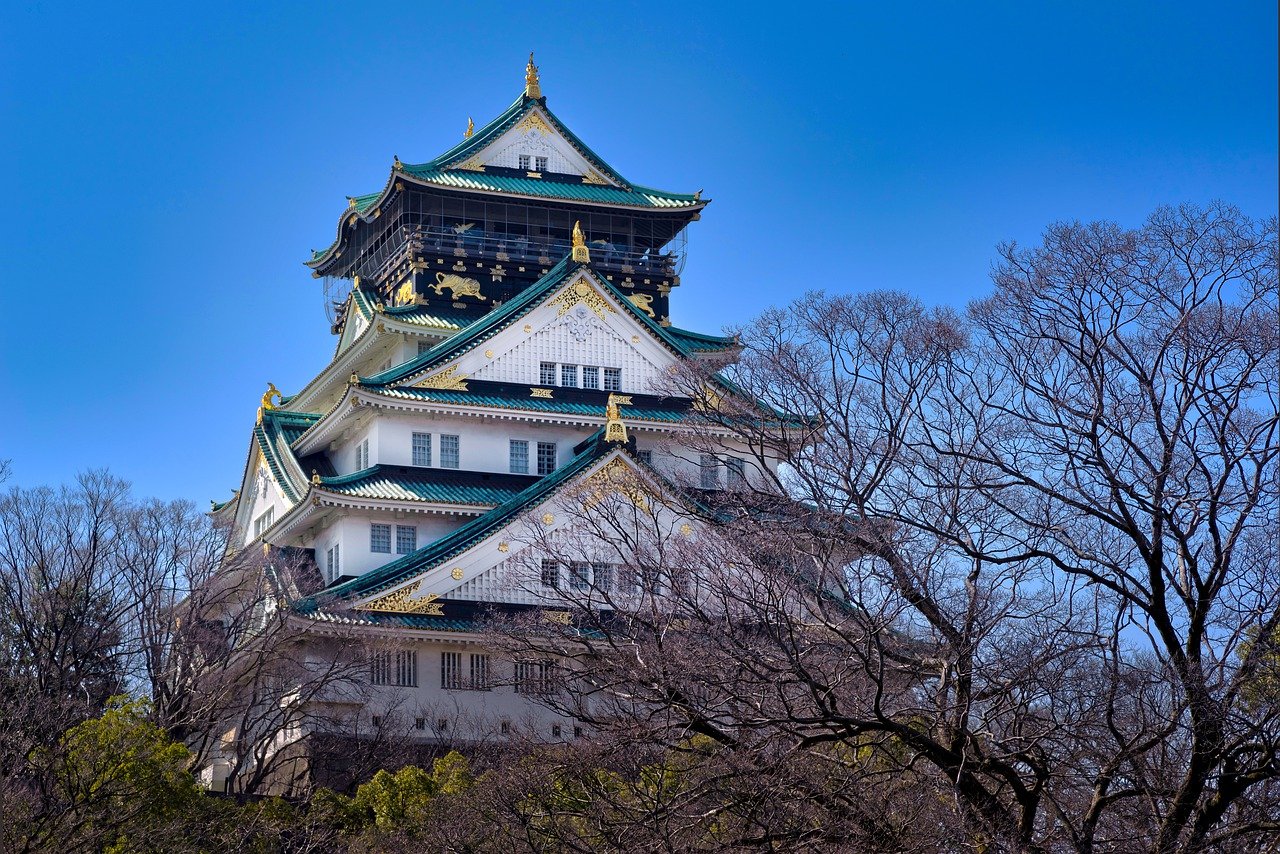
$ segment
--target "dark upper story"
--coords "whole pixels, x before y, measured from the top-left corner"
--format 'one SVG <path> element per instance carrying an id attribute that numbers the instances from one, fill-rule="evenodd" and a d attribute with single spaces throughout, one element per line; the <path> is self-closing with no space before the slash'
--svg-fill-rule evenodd
<path id="1" fill-rule="evenodd" d="M 404 164 L 397 158 L 382 191 L 352 198 L 339 220 L 336 240 L 306 262 L 318 279 L 356 281 L 394 306 L 426 297 L 438 301 L 447 287 L 454 302 L 498 304 L 511 298 L 570 253 L 573 228 L 579 222 L 591 255 L 592 266 L 622 290 L 640 295 L 657 320 L 669 317 L 668 294 L 678 283 L 683 261 L 684 231 L 707 203 L 699 193 L 679 195 L 629 183 L 573 134 L 548 108 L 532 62 L 526 70 L 526 91 L 506 111 L 478 131 L 470 128 L 463 142 L 428 163 Z"/>

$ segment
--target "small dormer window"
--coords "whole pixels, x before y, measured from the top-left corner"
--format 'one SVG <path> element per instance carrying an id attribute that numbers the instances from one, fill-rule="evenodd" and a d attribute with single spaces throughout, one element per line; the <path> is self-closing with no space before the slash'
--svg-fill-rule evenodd
<path id="1" fill-rule="evenodd" d="M 519 169 L 527 171 L 531 169 L 531 156 L 523 154 L 518 156 Z"/>

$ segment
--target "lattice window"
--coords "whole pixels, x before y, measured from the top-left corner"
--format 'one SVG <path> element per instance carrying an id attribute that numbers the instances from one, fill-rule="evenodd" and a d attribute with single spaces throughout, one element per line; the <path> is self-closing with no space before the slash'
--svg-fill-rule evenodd
<path id="1" fill-rule="evenodd" d="M 490 655 L 481 653 L 471 653 L 470 658 L 470 686 L 472 690 L 489 690 L 491 686 L 490 681 Z"/>
<path id="2" fill-rule="evenodd" d="M 714 456 L 709 454 L 702 454 L 699 461 L 700 479 L 701 488 L 706 489 L 719 489 L 719 480 L 718 465 Z"/>
<path id="3" fill-rule="evenodd" d="M 457 690 L 463 687 L 462 680 L 461 652 L 441 652 L 441 688 Z"/>
<path id="4" fill-rule="evenodd" d="M 730 489 L 743 489 L 746 485 L 746 465 L 744 459 L 735 457 L 728 457 L 726 460 L 727 486 Z"/>
<path id="5" fill-rule="evenodd" d="M 578 365 L 574 364 L 562 364 L 560 367 L 560 376 L 561 380 L 560 384 L 565 387 L 578 387 Z"/>
<path id="6" fill-rule="evenodd" d="M 553 559 L 543 559 L 541 562 L 541 582 L 542 586 L 555 589 L 559 587 L 559 565 L 557 561 Z"/>
<path id="7" fill-rule="evenodd" d="M 556 363 L 552 362 L 540 362 L 540 375 L 539 384 L 544 385 L 556 385 Z"/>
<path id="8" fill-rule="evenodd" d="M 529 442 L 526 440 L 518 440 L 510 439 L 509 464 L 510 472 L 514 473 L 525 474 L 529 473 Z"/>
<path id="9" fill-rule="evenodd" d="M 586 562 L 576 561 L 570 563 L 569 570 L 569 586 L 575 590 L 587 590 L 590 586 L 590 564 Z"/>
<path id="10" fill-rule="evenodd" d="M 426 467 L 432 465 L 432 437 L 430 433 L 413 432 L 412 437 L 412 465 Z"/>
<path id="11" fill-rule="evenodd" d="M 604 382 L 603 384 L 604 390 L 609 391 L 617 392 L 621 391 L 621 368 L 615 368 L 607 367 L 603 369 Z"/>
<path id="12" fill-rule="evenodd" d="M 440 436 L 440 468 L 458 469 L 460 465 L 460 447 L 459 436 L 445 434 Z"/>
<path id="13" fill-rule="evenodd" d="M 537 475 L 549 475 L 555 470 L 557 463 L 557 444 L 552 442 L 537 442 Z"/>
<path id="14" fill-rule="evenodd" d="M 585 365 L 582 368 L 582 387 L 589 389 L 600 389 L 599 366 Z"/>
<path id="15" fill-rule="evenodd" d="M 396 525 L 396 553 L 402 555 L 409 554 L 416 550 L 417 530 L 415 526 L 408 526 Z"/>
<path id="16" fill-rule="evenodd" d="M 254 537 L 256 538 L 262 535 L 273 524 L 274 516 L 274 507 L 269 507 L 255 519 L 253 524 L 254 530 Z"/>
<path id="17" fill-rule="evenodd" d="M 548 659 L 540 660 L 520 660 L 515 662 L 515 673 L 514 688 L 516 693 L 529 694 L 543 694 L 551 692 L 554 688 L 555 670 L 556 666 L 554 660 Z"/>
<path id="18" fill-rule="evenodd" d="M 391 526 L 387 524 L 374 523 L 370 525 L 370 551 L 376 553 L 384 553 L 389 554 L 391 551 Z"/>

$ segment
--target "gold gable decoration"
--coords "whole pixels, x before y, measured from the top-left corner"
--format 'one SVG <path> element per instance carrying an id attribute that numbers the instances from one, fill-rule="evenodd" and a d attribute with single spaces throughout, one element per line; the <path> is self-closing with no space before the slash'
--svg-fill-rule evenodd
<path id="1" fill-rule="evenodd" d="M 440 595 L 433 593 L 418 599 L 413 598 L 421 586 L 421 579 L 391 593 L 357 606 L 358 610 L 393 613 L 415 614 L 427 616 L 443 616 L 443 605 L 437 601 Z"/>
<path id="2" fill-rule="evenodd" d="M 637 508 L 643 511 L 650 510 L 650 494 L 645 490 L 633 469 L 620 459 L 615 458 L 588 478 L 583 484 L 581 499 L 583 506 L 588 509 L 597 505 L 611 495 L 621 495 Z"/>
<path id="3" fill-rule="evenodd" d="M 564 288 L 549 304 L 558 306 L 557 317 L 565 316 L 579 301 L 585 304 L 603 321 L 606 313 L 616 314 L 614 307 L 601 293 L 585 280 L 581 278 L 571 286 Z"/>
<path id="4" fill-rule="evenodd" d="M 444 390 L 467 391 L 468 387 L 465 375 L 459 373 L 460 366 L 456 364 L 429 376 L 414 385 L 418 388 Z"/>

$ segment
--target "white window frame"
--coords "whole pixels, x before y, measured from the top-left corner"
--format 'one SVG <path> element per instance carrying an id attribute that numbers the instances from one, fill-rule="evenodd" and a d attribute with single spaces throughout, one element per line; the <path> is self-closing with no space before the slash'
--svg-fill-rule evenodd
<path id="1" fill-rule="evenodd" d="M 456 434 L 439 434 L 439 468 L 460 469 L 460 436 Z M 446 448 L 447 440 L 451 440 L 452 448 L 451 456 L 447 456 Z M 451 460 L 452 465 L 448 464 Z"/>
<path id="2" fill-rule="evenodd" d="M 430 467 L 432 463 L 432 433 L 414 431 L 411 435 L 411 453 L 412 465 L 420 467 Z M 420 443 L 418 439 L 425 440 Z"/>
<path id="3" fill-rule="evenodd" d="M 392 554 L 393 535 L 392 525 L 388 523 L 370 522 L 370 552 L 376 554 Z M 386 548 L 382 549 L 375 546 L 375 529 L 383 529 L 386 533 Z"/>
<path id="4" fill-rule="evenodd" d="M 510 439 L 509 444 L 509 469 L 510 473 L 529 474 L 529 441 L 522 439 Z M 518 449 L 520 453 L 516 454 Z"/>

